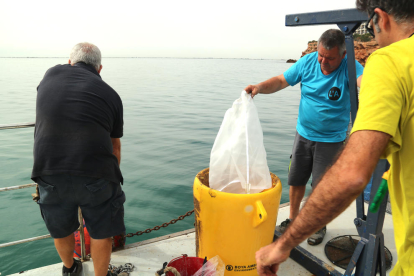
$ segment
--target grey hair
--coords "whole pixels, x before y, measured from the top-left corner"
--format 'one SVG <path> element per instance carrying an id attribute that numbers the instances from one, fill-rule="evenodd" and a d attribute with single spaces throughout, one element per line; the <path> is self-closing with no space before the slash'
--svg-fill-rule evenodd
<path id="1" fill-rule="evenodd" d="M 397 24 L 406 23 L 414 23 L 414 1 L 410 0 L 356 0 L 356 5 L 358 9 L 365 12 L 370 15 L 373 13 L 375 8 L 379 8 L 391 15 Z"/>
<path id="2" fill-rule="evenodd" d="M 82 42 L 84 43 L 79 43 L 74 46 L 70 54 L 70 60 L 72 65 L 77 63 L 79 62 L 83 62 L 91 65 L 98 71 L 101 65 L 101 53 L 98 47 L 92 44 L 87 42 Z"/>
<path id="3" fill-rule="evenodd" d="M 344 34 L 339 30 L 337 29 L 329 29 L 322 34 L 318 41 L 318 47 L 320 43 L 325 49 L 330 50 L 338 46 L 339 54 L 342 56 L 346 49 L 345 38 Z"/>
<path id="4" fill-rule="evenodd" d="M 377 33 L 380 33 L 381 31 L 381 30 L 378 24 L 378 16 L 376 13 L 373 18 L 373 24 L 375 28 Z"/>

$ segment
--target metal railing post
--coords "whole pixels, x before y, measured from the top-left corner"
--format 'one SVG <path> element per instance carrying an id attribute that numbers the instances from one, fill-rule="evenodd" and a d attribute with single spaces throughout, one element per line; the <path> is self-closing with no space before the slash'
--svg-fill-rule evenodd
<path id="1" fill-rule="evenodd" d="M 80 235 L 81 259 L 82 261 L 86 261 L 87 260 L 86 257 L 85 239 L 84 232 L 83 222 L 83 218 L 81 210 L 81 209 L 79 206 L 78 213 L 79 221 L 80 225 L 79 230 Z"/>
<path id="2" fill-rule="evenodd" d="M 0 243 L 0 248 L 2 248 L 15 245 L 21 244 L 23 243 L 35 241 L 48 238 L 52 237 L 48 234 L 46 235 L 40 236 L 26 239 L 12 242 L 1 244 Z"/>
<path id="3" fill-rule="evenodd" d="M 9 129 L 25 128 L 30 127 L 34 127 L 35 125 L 34 121 L 33 123 L 25 123 L 10 125 L 0 125 L 0 130 Z"/>

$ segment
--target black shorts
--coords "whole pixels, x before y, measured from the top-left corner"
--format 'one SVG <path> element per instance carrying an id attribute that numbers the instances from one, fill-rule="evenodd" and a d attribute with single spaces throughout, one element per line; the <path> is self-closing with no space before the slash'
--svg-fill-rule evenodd
<path id="1" fill-rule="evenodd" d="M 80 207 L 90 236 L 94 239 L 102 239 L 125 233 L 124 218 L 124 209 L 125 195 L 120 185 L 104 179 L 98 179 L 89 177 L 66 175 L 55 175 L 38 177 L 36 180 L 39 186 L 39 190 L 40 198 L 38 202 L 42 216 L 50 233 L 53 238 L 63 238 L 68 236 L 77 230 L 79 226 L 78 213 L 78 207 Z"/>
<path id="2" fill-rule="evenodd" d="M 296 132 L 292 153 L 292 157 L 288 177 L 288 185 L 293 186 L 302 186 L 306 185 L 311 175 L 312 175 L 312 186 L 314 189 L 325 173 L 334 162 L 336 157 L 344 146 L 344 142 L 331 143 L 310 141 Z"/>

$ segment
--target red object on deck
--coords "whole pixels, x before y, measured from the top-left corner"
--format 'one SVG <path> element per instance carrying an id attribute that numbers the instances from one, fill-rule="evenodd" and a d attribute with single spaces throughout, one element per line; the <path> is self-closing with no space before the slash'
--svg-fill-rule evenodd
<path id="1" fill-rule="evenodd" d="M 80 234 L 79 230 L 74 232 L 75 240 L 75 248 L 73 256 L 75 258 L 81 258 L 81 247 Z M 112 244 L 112 249 L 118 248 L 119 247 L 123 247 L 125 244 L 125 235 L 118 235 L 113 237 Z M 85 224 L 85 221 L 83 220 L 84 233 L 85 239 L 85 247 L 86 255 L 90 254 L 90 236 Z"/>
<path id="2" fill-rule="evenodd" d="M 184 254 L 183 256 L 176 258 L 172 260 L 168 263 L 167 267 L 172 267 L 176 268 L 179 273 L 183 276 L 191 276 L 195 274 L 203 265 L 204 259 L 197 257 L 188 257 L 188 256 Z M 169 276 L 174 276 L 174 274 L 170 272 L 167 272 L 166 275 Z"/>
<path id="3" fill-rule="evenodd" d="M 75 258 L 81 258 L 81 246 L 80 231 L 76 231 L 74 232 L 75 240 L 75 248 L 73 256 Z M 86 255 L 90 254 L 90 236 L 87 229 L 85 225 L 85 221 L 83 219 L 83 223 L 85 242 L 85 247 Z"/>
<path id="4" fill-rule="evenodd" d="M 123 247 L 125 245 L 125 241 L 126 237 L 125 235 L 116 235 L 118 236 L 114 236 L 112 240 L 112 250 L 113 250 L 119 247 Z"/>

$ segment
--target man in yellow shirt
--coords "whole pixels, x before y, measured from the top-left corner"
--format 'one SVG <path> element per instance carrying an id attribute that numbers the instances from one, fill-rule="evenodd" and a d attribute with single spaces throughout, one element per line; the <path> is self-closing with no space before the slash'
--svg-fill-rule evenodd
<path id="1" fill-rule="evenodd" d="M 370 178 L 380 157 L 387 158 L 391 165 L 388 183 L 391 200 L 398 261 L 391 274 L 393 276 L 414 275 L 414 34 L 414 0 L 357 0 L 357 7 L 370 15 L 368 29 L 375 38 L 381 48 L 372 54 L 367 61 L 360 93 L 360 106 L 350 139 L 335 164 L 326 173 L 308 200 L 305 206 L 283 235 L 275 242 L 259 250 L 256 254 L 256 258 L 259 275 L 275 275 L 280 263 L 287 259 L 291 250 L 318 229 L 332 220 L 348 207 L 363 190 Z"/>

